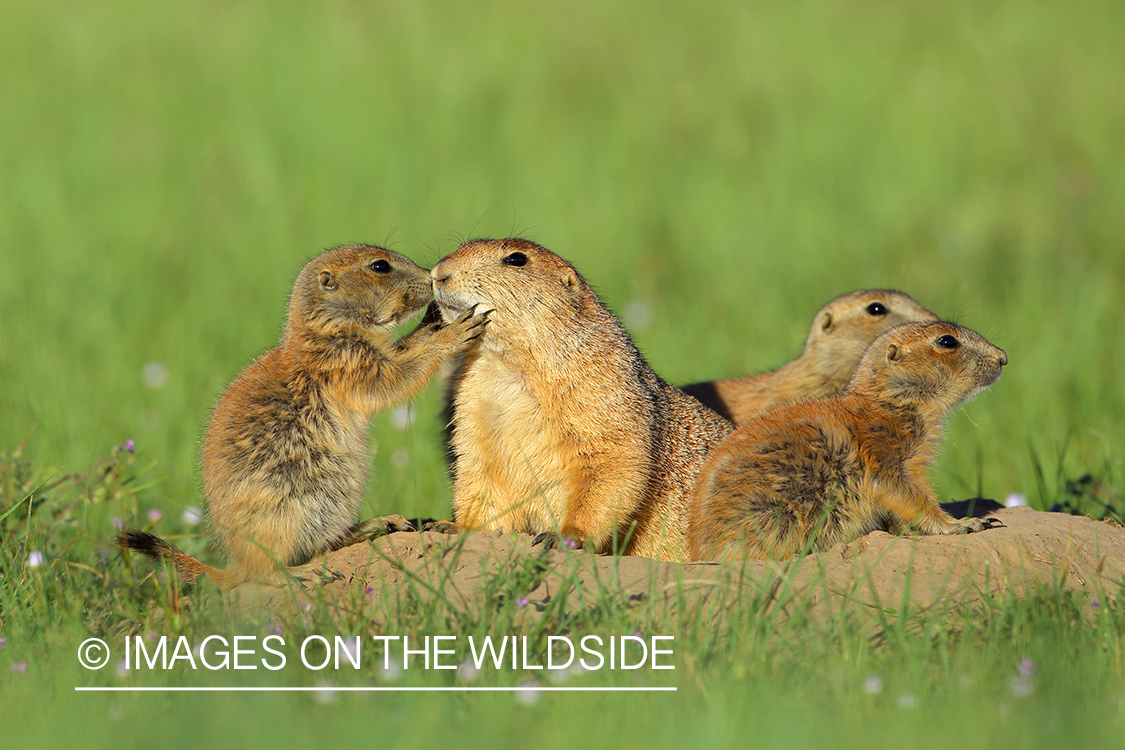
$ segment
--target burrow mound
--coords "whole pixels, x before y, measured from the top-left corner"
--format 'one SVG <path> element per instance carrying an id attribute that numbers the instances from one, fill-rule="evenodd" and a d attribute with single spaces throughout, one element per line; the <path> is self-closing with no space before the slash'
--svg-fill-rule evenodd
<path id="1" fill-rule="evenodd" d="M 597 556 L 581 551 L 549 550 L 531 546 L 531 535 L 476 532 L 458 535 L 409 532 L 397 533 L 339 550 L 319 560 L 341 579 L 307 590 L 287 590 L 247 584 L 234 591 L 234 599 L 243 609 L 285 611 L 319 598 L 332 605 L 353 607 L 362 599 L 378 620 L 388 597 L 439 598 L 444 606 L 468 612 L 486 600 L 504 596 L 527 600 L 523 605 L 528 616 L 545 609 L 556 597 L 566 596 L 566 607 L 590 606 L 610 595 L 630 604 L 646 602 L 673 616 L 676 610 L 707 608 L 719 616 L 734 603 L 758 600 L 762 607 L 800 605 L 812 613 L 830 614 L 848 606 L 868 613 L 970 605 L 992 596 L 1025 596 L 1044 586 L 1083 591 L 1091 598 L 1114 599 L 1125 582 L 1125 528 L 1113 523 L 1026 508 L 1002 508 L 991 514 L 1005 526 L 967 535 L 900 537 L 877 531 L 824 552 L 788 561 L 749 561 L 738 563 L 669 563 L 634 557 Z M 522 574 L 528 590 L 498 592 L 497 581 L 517 581 Z"/>

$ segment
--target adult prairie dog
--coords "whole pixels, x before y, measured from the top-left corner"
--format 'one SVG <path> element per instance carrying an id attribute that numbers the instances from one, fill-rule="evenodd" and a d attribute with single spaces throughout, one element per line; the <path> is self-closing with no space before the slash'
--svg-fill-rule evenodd
<path id="1" fill-rule="evenodd" d="M 600 552 L 613 552 L 679 561 L 686 556 L 687 497 L 709 450 L 734 428 L 732 424 L 654 374 L 621 325 L 570 263 L 540 246 L 522 239 L 470 240 L 432 269 L 435 298 L 446 320 L 453 320 L 475 306 L 491 311 L 488 330 L 464 355 L 450 382 L 452 425 L 451 445 L 455 520 L 465 528 L 506 530 L 546 535 L 549 540 L 567 538 Z"/>
<path id="2" fill-rule="evenodd" d="M 397 341 L 390 331 L 422 310 L 433 297 L 428 271 L 398 253 L 374 246 L 350 245 L 329 250 L 307 264 L 295 280 L 281 342 L 246 368 L 231 384 L 213 411 L 203 442 L 202 471 L 210 519 L 230 563 L 225 571 L 206 566 L 156 537 L 142 532 L 126 532 L 119 542 L 155 558 L 170 560 L 189 582 L 204 571 L 225 589 L 251 579 L 279 585 L 291 575 L 308 578 L 302 571 L 286 572 L 284 567 L 300 565 L 319 552 L 338 548 L 374 534 L 409 527 L 401 516 L 387 516 L 356 524 L 367 480 L 370 453 L 368 429 L 372 414 L 414 396 L 445 360 L 462 350 L 484 331 L 488 317 L 467 310 L 445 325 L 427 322 Z"/>
<path id="3" fill-rule="evenodd" d="M 801 356 L 778 369 L 750 376 L 686 385 L 683 390 L 738 425 L 775 406 L 839 392 L 848 384 L 864 352 L 874 339 L 894 326 L 907 322 L 937 321 L 938 317 L 904 293 L 891 290 L 866 290 L 849 293 L 832 300 L 816 314 Z"/>
<path id="4" fill-rule="evenodd" d="M 989 528 L 992 519 L 955 520 L 940 508 L 926 475 L 940 441 L 942 421 L 948 411 L 996 381 L 1007 362 L 1006 353 L 972 331 L 948 322 L 902 324 L 881 335 L 867 350 L 849 386 L 840 394 L 779 407 L 741 425 L 711 454 L 693 492 L 688 536 L 692 560 L 784 559 L 803 552 L 816 552 L 877 529 L 899 534 L 910 527 L 923 534 L 950 534 Z"/>

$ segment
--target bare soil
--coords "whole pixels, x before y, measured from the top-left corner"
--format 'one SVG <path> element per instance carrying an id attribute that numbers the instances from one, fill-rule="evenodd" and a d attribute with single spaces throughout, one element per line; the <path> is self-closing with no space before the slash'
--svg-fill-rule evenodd
<path id="1" fill-rule="evenodd" d="M 556 597 L 566 596 L 566 607 L 584 607 L 614 595 L 629 603 L 653 602 L 673 615 L 676 608 L 709 608 L 719 617 L 733 602 L 756 598 L 761 607 L 805 607 L 814 614 L 830 614 L 845 606 L 866 613 L 971 606 L 990 596 L 1025 596 L 1042 586 L 1081 590 L 1091 598 L 1113 599 L 1125 583 L 1125 527 L 1084 517 L 1036 511 L 1028 508 L 1000 508 L 990 501 L 978 501 L 1005 526 L 967 535 L 900 537 L 877 531 L 824 552 L 788 561 L 748 561 L 741 563 L 669 563 L 634 557 L 597 556 L 587 552 L 533 548 L 530 535 L 483 532 L 449 535 L 433 532 L 401 532 L 336 551 L 317 561 L 340 578 L 316 587 L 288 590 L 246 584 L 233 594 L 242 607 L 287 611 L 317 597 L 341 606 L 392 604 L 401 597 L 440 597 L 448 606 L 468 612 L 489 598 L 497 597 L 496 580 L 527 580 L 527 590 L 498 594 L 526 600 L 527 617 L 545 609 Z M 946 506 L 958 516 L 966 513 L 963 503 Z M 366 611 L 385 611 L 376 605 Z"/>

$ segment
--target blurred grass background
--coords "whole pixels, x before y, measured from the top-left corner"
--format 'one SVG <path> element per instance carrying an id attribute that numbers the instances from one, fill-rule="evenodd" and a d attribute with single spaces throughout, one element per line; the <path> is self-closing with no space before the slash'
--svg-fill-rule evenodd
<path id="1" fill-rule="evenodd" d="M 199 504 L 198 441 L 214 401 L 237 371 L 278 339 L 291 280 L 307 258 L 342 241 L 383 242 L 428 266 L 469 236 L 527 235 L 572 260 L 625 321 L 657 371 L 677 383 L 768 369 L 796 355 L 815 310 L 840 293 L 863 287 L 900 287 L 937 312 L 978 330 L 1009 352 L 1005 377 L 953 417 L 934 478 L 942 499 L 1022 493 L 1041 508 L 1065 496 L 1065 482 L 1088 473 L 1119 499 L 1125 470 L 1125 335 L 1125 4 L 1023 0 L 854 2 L 496 2 L 165 2 L 98 0 L 5 5 L 0 45 L 0 449 L 30 438 L 25 457 L 69 472 L 95 465 L 91 487 L 117 487 L 120 475 L 100 477 L 98 456 L 135 439 L 140 509 L 162 508 L 158 534 L 188 531 L 177 510 Z M 26 543 L 94 567 L 27 572 L 27 549 L 9 549 L 0 620 L 6 736 L 37 746 L 100 737 L 167 743 L 168 737 L 327 738 L 329 726 L 343 737 L 407 746 L 481 733 L 499 744 L 608 741 L 620 746 L 703 743 L 944 746 L 1110 744 L 1121 731 L 1121 610 L 1070 599 L 991 603 L 993 617 L 905 625 L 902 644 L 883 645 L 845 623 L 733 641 L 730 653 L 685 628 L 675 696 L 548 700 L 526 709 L 509 698 L 345 697 L 326 707 L 309 697 L 74 696 L 69 689 L 92 678 L 73 664 L 73 645 L 88 633 L 115 634 L 147 604 L 150 590 L 100 583 L 112 516 L 131 509 L 115 488 L 76 510 L 86 518 L 69 552 L 70 531 L 27 530 Z M 379 447 L 367 511 L 448 515 L 449 493 L 438 438 L 436 386 L 417 401 L 417 419 L 380 414 L 372 428 Z M 1026 655 L 1039 666 L 1037 693 L 1021 703 L 1006 684 Z M 886 695 L 861 691 L 868 671 L 886 676 Z"/>
<path id="2" fill-rule="evenodd" d="M 796 355 L 813 314 L 827 299 L 856 288 L 894 286 L 1006 348 L 1012 361 L 1001 381 L 954 418 L 935 477 L 942 498 L 1027 492 L 1032 503 L 1049 504 L 1062 478 L 1093 472 L 1121 487 L 1125 382 L 1120 349 L 1125 340 L 1125 68 L 1121 43 L 1125 6 L 1107 2 L 779 2 L 688 4 L 669 2 L 385 2 L 159 3 L 103 0 L 9 7 L 0 34 L 0 443 L 11 446 L 32 433 L 28 454 L 46 463 L 79 468 L 130 438 L 153 467 L 149 504 L 171 509 L 198 504 L 198 440 L 214 401 L 238 370 L 277 340 L 291 280 L 306 258 L 347 240 L 385 243 L 429 266 L 466 236 L 527 235 L 572 260 L 624 319 L 658 373 L 677 383 L 768 369 Z M 438 449 L 435 388 L 429 389 L 405 431 L 383 414 L 373 428 L 379 447 L 369 509 L 447 515 L 449 496 Z M 1036 491 L 1035 461 L 1043 463 L 1045 493 Z M 153 362 L 158 383 L 150 388 L 141 373 Z"/>

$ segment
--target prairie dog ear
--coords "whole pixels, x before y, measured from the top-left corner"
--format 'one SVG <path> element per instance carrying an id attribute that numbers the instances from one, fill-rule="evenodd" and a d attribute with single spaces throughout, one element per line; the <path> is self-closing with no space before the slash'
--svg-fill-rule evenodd
<path id="1" fill-rule="evenodd" d="M 577 288 L 578 284 L 578 277 L 572 269 L 566 268 L 563 272 L 561 280 L 563 285 L 570 290 Z"/>
<path id="2" fill-rule="evenodd" d="M 896 344 L 892 343 L 888 345 L 887 354 L 887 361 L 893 363 L 899 363 L 902 359 L 902 353 L 900 347 Z"/>
<path id="3" fill-rule="evenodd" d="M 319 272 L 319 280 L 321 288 L 330 291 L 337 289 L 337 282 L 333 273 L 326 269 Z"/>
<path id="4" fill-rule="evenodd" d="M 819 323 L 822 333 L 830 333 L 834 329 L 835 323 L 832 313 L 829 311 L 824 311 L 821 316 Z"/>

